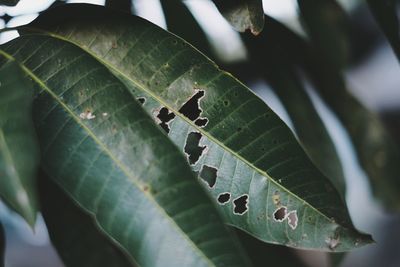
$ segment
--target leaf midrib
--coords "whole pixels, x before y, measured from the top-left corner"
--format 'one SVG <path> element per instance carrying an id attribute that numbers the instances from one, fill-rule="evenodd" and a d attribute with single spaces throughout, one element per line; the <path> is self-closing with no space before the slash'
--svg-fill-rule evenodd
<path id="1" fill-rule="evenodd" d="M 252 164 L 241 156 L 236 153 L 212 136 L 185 117 L 179 112 L 161 99 L 150 90 L 145 88 L 142 84 L 134 80 L 123 72 L 98 56 L 88 49 L 76 42 L 68 39 L 60 35 L 54 33 L 39 29 L 30 27 L 20 27 L 26 29 L 30 29 L 35 32 L 37 32 L 71 43 L 76 46 L 87 52 L 97 60 L 121 75 L 134 84 L 140 89 L 147 93 L 160 103 L 176 114 L 190 125 L 195 128 L 204 135 L 234 156 L 242 161 L 250 167 L 254 169 L 262 175 L 271 180 L 272 183 L 283 191 L 295 198 L 300 202 L 307 204 L 309 208 L 324 218 L 328 221 L 337 225 L 340 225 L 320 211 L 303 199 L 290 191 L 281 185 L 265 172 Z M 225 71 L 221 70 L 214 64 L 217 68 L 220 71 L 234 79 L 244 87 L 247 88 L 246 86 L 229 73 Z M 186 44 L 190 45 L 193 49 L 197 51 L 197 49 L 190 44 L 183 40 Z M 177 38 L 182 39 L 181 38 L 171 33 L 173 35 Z M 251 90 L 248 90 L 252 93 L 257 97 Z M 340 226 L 344 228 L 348 228 L 341 225 Z"/>
<path id="2" fill-rule="evenodd" d="M 58 96 L 49 88 L 33 73 L 29 69 L 23 65 L 20 65 L 24 72 L 31 77 L 34 81 L 38 83 L 40 87 L 52 96 L 72 117 L 93 139 L 110 158 L 113 162 L 114 161 L 121 170 L 135 185 L 142 192 L 144 197 L 146 197 L 154 204 L 161 214 L 165 216 L 170 223 L 172 227 L 176 229 L 179 234 L 180 232 L 184 239 L 186 239 L 191 247 L 196 252 L 211 266 L 217 267 L 194 243 L 178 225 L 172 219 L 159 204 L 154 198 L 151 194 L 144 192 L 138 178 L 133 175 L 131 175 L 124 165 L 118 161 L 111 151 L 106 147 L 86 125 L 81 122 L 81 121 L 68 106 L 64 104 Z M 2 50 L 0 50 L 0 54 L 11 60 L 13 60 L 17 62 L 13 56 L 8 54 Z M 105 234 L 109 235 L 108 233 Z"/>

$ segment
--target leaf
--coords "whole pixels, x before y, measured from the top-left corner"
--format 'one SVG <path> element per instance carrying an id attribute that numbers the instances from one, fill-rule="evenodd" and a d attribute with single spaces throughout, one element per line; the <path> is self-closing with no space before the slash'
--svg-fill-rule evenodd
<path id="1" fill-rule="evenodd" d="M 104 235 L 97 227 L 94 219 L 84 212 L 49 178 L 44 173 L 40 173 L 39 186 L 41 201 L 42 213 L 44 218 L 52 241 L 62 259 L 66 266 L 105 267 L 119 267 L 136 266 L 127 259 L 131 259 L 124 253 L 122 253 L 121 249 Z"/>
<path id="2" fill-rule="evenodd" d="M 0 5 L 13 6 L 18 5 L 16 4 L 20 1 L 18 0 L 0 0 Z"/>
<path id="3" fill-rule="evenodd" d="M 134 0 L 106 0 L 105 2 L 105 6 L 109 8 L 111 8 L 125 12 L 130 14 L 131 13 L 132 5 L 132 1 Z"/>
<path id="4" fill-rule="evenodd" d="M 193 45 L 202 52 L 206 55 L 210 56 L 212 55 L 210 45 L 204 32 L 193 16 L 190 11 L 182 0 L 161 0 L 161 2 L 167 24 L 168 30 L 186 40 L 190 40 Z M 175 15 L 179 13 L 179 16 Z"/>
<path id="5" fill-rule="evenodd" d="M 254 35 L 258 35 L 263 29 L 264 23 L 264 13 L 262 4 L 262 0 L 236 0 L 232 1 L 218 0 L 212 0 L 222 14 L 226 19 L 238 32 L 244 32 L 249 29 Z"/>
<path id="6" fill-rule="evenodd" d="M 314 43 L 316 50 L 301 44 L 305 49 L 296 51 L 303 51 L 303 55 L 302 60 L 313 83 L 320 94 L 325 101 L 332 109 L 336 114 L 347 130 L 353 142 L 361 165 L 367 173 L 370 179 L 374 193 L 383 200 L 387 207 L 400 211 L 400 199 L 399 197 L 400 179 L 398 179 L 400 155 L 399 147 L 386 130 L 378 116 L 364 107 L 359 101 L 348 92 L 345 80 L 342 73 L 343 66 L 336 64 L 332 56 L 340 56 L 338 53 L 338 48 L 333 45 L 327 46 L 327 39 L 321 37 L 329 35 L 329 40 L 334 39 L 341 39 L 346 42 L 345 37 L 336 31 L 330 31 L 326 29 L 336 28 L 333 21 L 325 21 L 327 27 L 321 27 L 317 20 L 312 23 L 310 21 L 307 25 Z M 318 10 L 314 10 L 316 15 Z M 326 46 L 326 50 L 321 48 Z M 308 1 L 302 0 L 304 3 Z"/>
<path id="7" fill-rule="evenodd" d="M 298 0 L 298 4 L 302 21 L 313 42 L 314 47 L 320 55 L 329 62 L 329 67 L 336 69 L 343 69 L 346 65 L 349 51 L 349 46 L 347 42 L 347 30 L 349 26 L 347 23 L 347 17 L 344 11 L 338 3 L 334 0 L 321 0 L 317 1 L 309 0 Z"/>
<path id="8" fill-rule="evenodd" d="M 267 242 L 296 247 L 325 250 L 345 251 L 370 242 L 370 236 L 361 234 L 354 229 L 342 200 L 331 184 L 310 162 L 290 131 L 265 103 L 229 74 L 220 70 L 210 61 L 181 39 L 140 18 L 114 13 L 114 19 L 106 9 L 88 5 L 68 5 L 61 9 L 55 9 L 29 26 L 31 31 L 37 28 L 48 29 L 40 32 L 75 44 L 91 54 L 110 68 L 126 85 L 158 123 L 169 132 L 169 136 L 182 151 L 188 154 L 193 170 L 197 171 L 210 195 L 220 203 L 219 207 L 227 223 L 242 229 Z M 332 247 L 330 240 L 340 239 L 339 245 Z M 68 18 L 68 14 L 74 14 L 73 18 Z M 285 217 L 290 214 L 292 219 Z"/>
<path id="9" fill-rule="evenodd" d="M 5 263 L 4 259 L 5 245 L 5 236 L 3 228 L 1 222 L 0 224 L 0 267 L 4 267 L 4 263 Z"/>
<path id="10" fill-rule="evenodd" d="M 319 116 L 300 79 L 294 69 L 294 64 L 281 47 L 283 42 L 279 32 L 272 27 L 266 32 L 255 38 L 246 38 L 246 43 L 251 55 L 251 60 L 254 70 L 260 70 L 282 102 L 292 121 L 296 132 L 300 141 L 307 153 L 314 163 L 331 181 L 344 199 L 345 193 L 345 184 L 343 170 L 334 144 L 322 120 Z"/>
<path id="11" fill-rule="evenodd" d="M 398 59 L 400 59 L 400 36 L 399 19 L 397 15 L 398 5 L 398 1 L 394 0 L 366 0 L 372 13 L 382 30 L 385 34 L 395 53 Z"/>
<path id="12" fill-rule="evenodd" d="M 238 244 L 223 224 L 213 204 L 196 181 L 183 156 L 154 123 L 121 83 L 100 63 L 91 56 L 75 45 L 52 37 L 39 35 L 29 35 L 12 41 L 2 46 L 3 53 L 7 58 L 15 57 L 23 66 L 24 71 L 35 83 L 34 119 L 42 154 L 42 166 L 45 172 L 86 211 L 93 215 L 100 229 L 117 242 L 131 255 L 140 266 L 247 266 L 246 260 L 242 253 Z"/>
<path id="13" fill-rule="evenodd" d="M 38 148 L 36 142 L 36 138 L 31 117 L 32 87 L 28 79 L 23 74 L 16 63 L 11 60 L 7 60 L 0 68 L 0 196 L 8 205 L 22 216 L 32 227 L 35 223 L 37 210 L 36 189 L 35 179 L 38 162 Z M 0 61 L 5 59 L 0 53 Z"/>

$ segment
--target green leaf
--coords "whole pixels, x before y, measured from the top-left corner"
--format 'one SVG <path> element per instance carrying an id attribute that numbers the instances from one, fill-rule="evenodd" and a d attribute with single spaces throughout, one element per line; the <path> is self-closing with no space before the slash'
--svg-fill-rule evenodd
<path id="1" fill-rule="evenodd" d="M 19 1 L 20 0 L 0 0 L 0 5 L 15 6 Z"/>
<path id="2" fill-rule="evenodd" d="M 239 246 L 222 222 L 213 204 L 199 185 L 180 152 L 157 127 L 152 120 L 119 81 L 99 62 L 75 45 L 52 37 L 37 35 L 29 35 L 12 41 L 2 46 L 4 55 L 8 58 L 15 57 L 23 66 L 24 72 L 35 82 L 34 120 L 41 146 L 42 158 L 42 166 L 45 172 L 85 210 L 94 216 L 100 229 L 117 242 L 131 255 L 140 266 L 247 266 L 246 260 L 241 251 Z"/>
<path id="3" fill-rule="evenodd" d="M 11 60 L 7 60 L 0 68 L 0 197 L 13 209 L 17 212 L 32 226 L 34 225 L 37 211 L 36 188 L 35 180 L 38 161 L 38 149 L 31 116 L 32 86 L 16 63 Z M 0 60 L 5 58 L 0 55 Z"/>
<path id="4" fill-rule="evenodd" d="M 49 178 L 44 173 L 40 173 L 39 185 L 40 196 L 42 211 L 51 239 L 58 252 L 66 266 L 105 267 L 129 267 L 136 266 L 130 260 L 129 256 L 123 253 L 121 249 L 109 239 L 98 229 L 94 219 L 88 214 L 84 212 Z"/>
<path id="5" fill-rule="evenodd" d="M 182 0 L 161 0 L 162 7 L 164 12 L 168 30 L 186 40 L 190 40 L 193 45 L 202 52 L 210 57 L 212 55 L 210 45 L 204 32 L 193 16 L 190 11 Z M 179 13 L 179 16 L 175 15 Z"/>
<path id="6" fill-rule="evenodd" d="M 264 13 L 262 4 L 262 0 L 237 0 L 233 1 L 217 0 L 212 0 L 222 14 L 226 19 L 238 32 L 244 32 L 249 29 L 254 35 L 258 35 L 263 29 L 264 23 Z"/>
<path id="7" fill-rule="evenodd" d="M 398 8 L 398 1 L 394 0 L 367 0 L 370 9 L 376 20 L 385 34 L 395 53 L 400 60 L 400 36 L 399 19 L 397 14 Z"/>
<path id="8" fill-rule="evenodd" d="M 1 222 L 0 224 L 0 267 L 4 267 L 4 263 L 5 263 L 4 259 L 5 247 L 5 236 L 3 228 Z"/>
<path id="9" fill-rule="evenodd" d="M 347 17 L 344 11 L 338 3 L 334 0 L 321 0 L 317 1 L 309 0 L 298 0 L 298 3 L 302 21 L 319 55 L 328 61 L 331 68 L 340 69 L 344 68 L 346 66 L 349 50 L 347 39 L 347 30 L 349 26 L 347 23 Z"/>
<path id="10" fill-rule="evenodd" d="M 55 9 L 32 24 L 31 29 L 37 28 L 48 29 L 42 33 L 73 43 L 90 53 L 110 68 L 126 85 L 158 123 L 169 132 L 169 136 L 182 151 L 186 153 L 194 171 L 198 172 L 204 186 L 213 198 L 220 201 L 219 207 L 227 223 L 242 229 L 267 242 L 311 249 L 345 251 L 370 242 L 370 236 L 361 234 L 354 229 L 343 201 L 332 185 L 312 164 L 287 127 L 262 100 L 229 74 L 218 69 L 215 65 L 183 40 L 140 18 L 114 13 L 114 17 L 104 8 L 87 5 L 68 5 L 64 8 Z M 68 14 L 74 14 L 73 18 L 68 18 Z M 290 212 L 291 220 L 286 217 Z"/>

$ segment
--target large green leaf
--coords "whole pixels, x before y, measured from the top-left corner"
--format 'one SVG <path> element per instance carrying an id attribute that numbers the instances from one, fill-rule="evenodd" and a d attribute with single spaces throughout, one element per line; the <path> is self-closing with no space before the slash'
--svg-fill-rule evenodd
<path id="1" fill-rule="evenodd" d="M 4 260 L 5 244 L 5 236 L 3 228 L 0 222 L 0 267 L 4 267 Z"/>
<path id="2" fill-rule="evenodd" d="M 0 67 L 0 196 L 10 207 L 16 211 L 32 226 L 35 222 L 37 210 L 36 191 L 35 179 L 38 162 L 38 149 L 32 121 L 31 107 L 32 101 L 32 86 L 29 81 L 24 75 L 15 62 L 9 60 Z"/>
<path id="3" fill-rule="evenodd" d="M 223 224 L 213 204 L 195 179 L 183 156 L 156 125 L 120 82 L 101 64 L 74 44 L 46 36 L 31 35 L 19 38 L 2 46 L 4 55 L 8 58 L 15 57 L 23 66 L 24 71 L 35 83 L 34 119 L 41 147 L 43 170 L 84 209 L 94 215 L 99 228 L 119 244 L 142 266 L 247 266 L 246 260 L 237 243 Z"/>
<path id="4" fill-rule="evenodd" d="M 400 58 L 400 37 L 399 18 L 397 14 L 398 12 L 398 0 L 366 0 L 372 13 L 385 34 L 393 49 L 399 60 Z"/>
<path id="5" fill-rule="evenodd" d="M 228 21 L 237 31 L 244 32 L 247 30 L 249 30 L 255 35 L 259 34 L 263 29 L 264 23 L 264 13 L 262 4 L 262 0 L 235 0 L 231 1 L 221 0 L 212 0 L 222 14 Z"/>
<path id="6" fill-rule="evenodd" d="M 210 61 L 181 39 L 140 18 L 114 13 L 114 17 L 104 8 L 87 5 L 68 5 L 64 8 L 56 9 L 41 17 L 30 26 L 31 30 L 42 28 L 42 33 L 73 43 L 90 53 L 120 77 L 159 124 L 169 132 L 169 136 L 180 149 L 187 154 L 193 170 L 197 171 L 210 195 L 220 203 L 220 208 L 226 222 L 244 230 L 264 241 L 296 247 L 325 250 L 345 251 L 370 242 L 370 236 L 358 233 L 353 227 L 342 199 L 328 180 L 314 167 L 301 148 L 290 131 L 265 103 L 229 74 L 220 70 Z M 74 14 L 72 19 L 68 14 Z"/>
<path id="7" fill-rule="evenodd" d="M 77 267 L 81 266 L 90 267 L 122 267 L 135 266 L 124 253 L 122 253 L 121 249 L 104 235 L 97 227 L 93 218 L 88 214 L 84 212 L 49 178 L 43 173 L 41 173 L 39 183 L 40 196 L 42 211 L 52 242 L 56 248 L 63 261 L 66 266 Z"/>

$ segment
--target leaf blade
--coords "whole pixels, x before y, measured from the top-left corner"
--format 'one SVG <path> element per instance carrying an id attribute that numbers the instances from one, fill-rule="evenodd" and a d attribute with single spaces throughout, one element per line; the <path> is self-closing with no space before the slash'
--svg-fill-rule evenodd
<path id="1" fill-rule="evenodd" d="M 331 251 L 331 247 L 326 240 L 340 237 L 341 241 L 340 246 L 335 247 L 336 251 L 348 250 L 360 244 L 368 243 L 370 238 L 355 231 L 347 214 L 345 206 L 333 187 L 310 162 L 296 142 L 291 132 L 283 123 L 264 103 L 239 82 L 229 74 L 220 70 L 211 62 L 182 40 L 139 18 L 117 16 L 103 24 L 95 19 L 97 15 L 107 11 L 96 7 L 96 16 L 90 18 L 96 24 L 79 23 L 87 27 L 75 27 L 64 19 L 56 32 L 44 33 L 73 43 L 81 47 L 109 67 L 130 89 L 133 95 L 144 102 L 144 107 L 158 121 L 163 107 L 175 114 L 173 121 L 169 122 L 170 128 L 169 136 L 180 149 L 185 153 L 186 137 L 189 133 L 200 133 L 200 139 L 196 146 L 207 146 L 207 153 L 195 163 L 192 169 L 201 173 L 205 165 L 210 169 L 217 169 L 217 186 L 208 190 L 214 199 L 228 190 L 232 197 L 230 204 L 220 206 L 227 223 L 236 226 L 265 241 L 290 246 Z M 288 206 L 292 212 L 292 227 L 286 220 L 278 221 L 273 217 L 280 206 Z M 306 190 L 295 189 L 296 183 L 290 184 L 282 178 L 291 177 L 307 177 L 308 181 L 314 185 L 300 183 Z M 51 25 L 61 17 L 55 13 L 46 17 L 41 17 L 40 26 Z M 201 127 L 191 120 L 202 119 L 201 123 L 207 118 L 209 122 Z M 87 10 L 95 8 L 90 6 L 79 6 L 79 10 L 86 15 Z M 192 114 L 182 114 L 192 105 L 196 105 Z M 221 108 L 225 105 L 224 97 L 227 101 L 229 108 L 213 109 L 219 102 Z M 91 44 L 94 38 L 101 43 L 107 41 L 109 45 Z M 301 227 L 297 228 L 298 219 L 295 214 L 300 214 Z M 309 234 L 304 239 L 301 229 Z M 244 123 L 243 129 L 239 130 L 240 123 Z M 127 25 L 137 24 L 133 29 Z M 252 203 L 251 209 L 245 204 Z M 279 143 L 273 143 L 274 137 Z M 232 188 L 228 182 L 234 182 Z M 251 149 L 244 147 L 251 144 Z M 289 163 L 290 168 L 283 168 Z M 271 149 L 268 155 L 266 149 Z M 277 201 L 277 194 L 281 201 Z M 223 183 L 226 178 L 227 184 Z M 101 32 L 96 27 L 101 28 Z"/>
<path id="2" fill-rule="evenodd" d="M 31 117 L 31 109 L 32 95 L 30 91 L 32 87 L 16 63 L 12 61 L 9 61 L 0 68 L 0 97 L 1 101 L 0 114 L 0 171 L 2 175 L 0 182 L 0 195 L 9 206 L 16 211 L 33 227 L 36 218 L 37 208 L 35 179 L 38 163 L 38 149 L 35 134 Z"/>
<path id="3" fill-rule="evenodd" d="M 34 116 L 42 151 L 44 171 L 87 211 L 94 215 L 102 230 L 124 247 L 141 266 L 166 266 L 189 265 L 194 266 L 247 265 L 239 246 L 226 230 L 212 204 L 192 176 L 190 169 L 184 162 L 181 155 L 172 144 L 154 125 L 152 121 L 126 91 L 121 83 L 102 65 L 78 47 L 51 37 L 30 35 L 3 45 L 3 50 L 23 63 L 23 70 L 36 82 L 35 95 Z M 182 189 L 191 192 L 191 198 L 187 199 L 182 193 Z M 168 157 L 157 159 L 158 154 L 168 154 Z M 215 243 L 222 246 L 219 250 L 214 250 Z M 210 243 L 202 242 L 202 238 L 206 238 Z M 148 238 L 147 234 L 158 238 Z M 131 142 L 137 146 L 132 148 Z M 158 251 L 158 257 L 153 256 Z"/>

